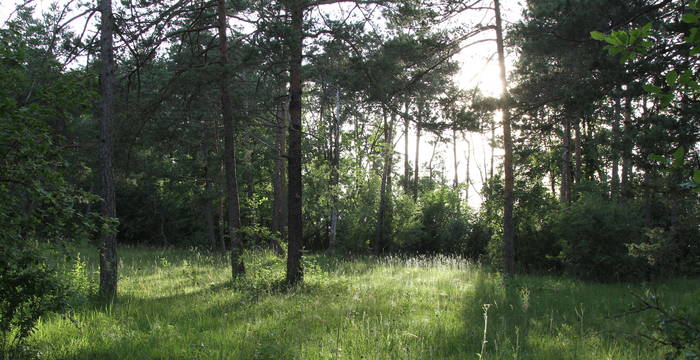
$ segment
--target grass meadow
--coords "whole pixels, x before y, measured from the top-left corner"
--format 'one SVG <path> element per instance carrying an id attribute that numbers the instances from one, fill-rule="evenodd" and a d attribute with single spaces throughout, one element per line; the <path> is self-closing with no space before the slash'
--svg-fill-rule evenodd
<path id="1" fill-rule="evenodd" d="M 668 349 L 654 345 L 640 336 L 654 320 L 654 314 L 645 313 L 611 319 L 635 304 L 630 294 L 653 288 L 669 306 L 699 307 L 700 289 L 698 279 L 678 279 L 650 284 L 595 284 L 557 276 L 520 275 L 506 285 L 500 275 L 481 266 L 453 257 L 382 258 L 360 257 L 350 259 L 325 255 L 305 256 L 305 284 L 289 290 L 281 286 L 286 262 L 266 251 L 246 253 L 247 276 L 232 283 L 227 257 L 190 250 L 121 247 L 119 298 L 113 303 L 88 302 L 75 308 L 70 316 L 53 315 L 42 319 L 30 342 L 47 359 L 448 359 L 661 359 Z M 96 251 L 83 251 L 87 273 L 96 280 Z"/>

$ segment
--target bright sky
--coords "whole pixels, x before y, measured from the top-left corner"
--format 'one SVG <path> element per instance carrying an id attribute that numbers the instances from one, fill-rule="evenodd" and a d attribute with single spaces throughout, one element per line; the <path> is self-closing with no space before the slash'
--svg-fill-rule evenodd
<path id="1" fill-rule="evenodd" d="M 471 89 L 478 86 L 485 95 L 497 96 L 501 93 L 497 61 L 495 56 L 496 46 L 495 41 L 487 41 L 465 48 L 456 58 L 462 65 L 455 80 L 459 86 L 465 89 Z M 469 204 L 473 207 L 479 207 L 481 202 L 479 191 L 482 185 L 482 180 L 488 171 L 492 150 L 489 144 L 490 134 L 467 134 L 466 139 L 458 139 L 457 146 L 457 155 L 459 179 L 460 183 L 465 183 L 467 155 L 470 151 L 470 174 L 472 185 L 469 190 Z M 437 158 L 441 158 L 443 167 L 436 167 L 443 172 L 450 183 L 454 177 L 453 163 L 454 159 L 451 144 L 442 144 L 437 147 Z M 506 25 L 520 19 L 522 5 L 518 2 L 505 0 L 502 5 L 504 21 Z M 430 159 L 432 152 L 432 146 L 428 143 L 436 138 L 424 133 L 420 145 L 421 176 L 426 176 L 428 169 L 421 165 Z M 3 26 L 14 9 L 13 1 L 6 0 L 0 6 L 0 26 Z M 470 22 L 477 21 L 485 16 L 483 12 L 477 13 L 465 13 L 459 21 Z M 409 135 L 409 159 L 413 162 L 415 154 L 415 129 Z M 53 0 L 33 0 L 32 4 L 40 11 L 46 11 Z M 396 148 L 396 152 L 403 157 L 404 148 L 403 141 L 399 141 Z M 500 163 L 501 149 L 495 149 L 496 164 Z M 403 173 L 403 161 L 398 161 L 397 173 Z M 483 37 L 495 39 L 495 33 L 491 31 L 484 34 Z M 403 129 L 397 129 L 396 134 L 403 134 Z M 492 15 L 488 14 L 485 19 L 491 19 Z M 508 58 L 508 63 L 512 63 L 512 58 Z M 500 128 L 495 133 L 500 135 Z M 500 120 L 498 113 L 496 120 Z"/>

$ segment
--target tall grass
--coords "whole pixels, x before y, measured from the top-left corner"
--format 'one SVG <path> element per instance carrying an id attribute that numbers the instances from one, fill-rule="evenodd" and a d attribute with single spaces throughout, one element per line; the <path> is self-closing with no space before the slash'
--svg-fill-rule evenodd
<path id="1" fill-rule="evenodd" d="M 71 317 L 54 316 L 43 319 L 30 341 L 49 359 L 476 359 L 487 359 L 659 359 L 665 351 L 633 335 L 643 326 L 644 316 L 611 320 L 605 317 L 624 311 L 632 300 L 626 295 L 644 286 L 592 284 L 560 277 L 521 276 L 505 284 L 500 275 L 456 257 L 356 257 L 351 259 L 322 255 L 310 255 L 305 258 L 305 284 L 289 290 L 282 285 L 285 263 L 267 251 L 246 253 L 248 275 L 231 283 L 227 258 L 190 250 L 124 248 L 120 252 L 120 287 L 118 301 L 107 305 L 95 303 L 78 308 Z M 661 295 L 678 305 L 695 303 L 700 296 L 697 279 L 680 279 L 655 285 Z M 89 274 L 95 277 L 96 259 L 91 252 L 86 254 Z M 486 328 L 484 322 L 484 304 L 489 304 Z"/>

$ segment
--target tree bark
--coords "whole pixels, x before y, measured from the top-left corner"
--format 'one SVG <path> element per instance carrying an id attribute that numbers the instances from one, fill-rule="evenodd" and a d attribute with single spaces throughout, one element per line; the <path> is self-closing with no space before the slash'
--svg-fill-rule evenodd
<path id="1" fill-rule="evenodd" d="M 331 194 L 331 213 L 329 237 L 328 251 L 332 253 L 336 251 L 336 240 L 338 216 L 338 196 L 340 153 L 340 128 L 342 123 L 341 118 L 341 111 L 340 90 L 336 88 L 335 105 L 334 114 L 332 120 L 331 133 L 331 157 L 330 161 L 331 169 L 330 186 Z"/>
<path id="2" fill-rule="evenodd" d="M 466 167 L 466 174 L 465 178 L 466 186 L 465 197 L 465 201 L 468 207 L 469 201 L 469 191 L 471 184 L 470 172 L 471 154 L 471 145 L 467 140 L 467 146 Z M 466 141 L 466 136 L 465 139 Z"/>
<path id="3" fill-rule="evenodd" d="M 290 119 L 288 158 L 288 251 L 286 280 L 288 284 L 293 285 L 303 281 L 302 254 L 303 229 L 302 210 L 302 124 L 301 120 L 302 100 L 302 80 L 301 75 L 303 52 L 303 40 L 304 36 L 303 23 L 304 8 L 302 0 L 290 0 L 289 4 L 291 16 L 291 34 L 289 38 L 290 56 L 290 103 L 289 107 Z"/>
<path id="4" fill-rule="evenodd" d="M 237 232 L 240 225 L 240 210 L 237 180 L 233 117 L 228 84 L 229 78 L 227 46 L 227 22 L 225 6 L 225 0 L 218 0 L 217 5 L 219 48 L 222 70 L 220 81 L 220 86 L 222 117 L 224 128 L 224 159 L 227 200 L 228 230 L 231 247 L 230 259 L 233 280 L 245 273 L 245 267 L 242 260 L 243 246 Z"/>
<path id="5" fill-rule="evenodd" d="M 457 148 L 456 142 L 457 138 L 456 132 L 456 128 L 453 127 L 452 132 L 453 157 L 454 175 L 453 185 L 454 189 L 457 189 L 459 185 L 458 169 Z"/>
<path id="6" fill-rule="evenodd" d="M 620 100 L 617 96 L 615 99 L 612 129 L 612 144 L 611 149 L 612 163 L 611 186 L 611 198 L 615 199 L 619 198 L 620 190 L 619 163 L 619 153 L 621 137 L 620 132 L 620 125 L 621 109 Z"/>
<path id="7" fill-rule="evenodd" d="M 562 137 L 561 171 L 561 177 L 560 200 L 562 203 L 567 204 L 570 202 L 571 186 L 571 155 L 570 151 L 571 147 L 571 128 L 569 115 L 565 114 Z"/>
<path id="8" fill-rule="evenodd" d="M 382 177 L 382 181 L 380 189 L 380 198 L 379 209 L 377 217 L 377 235 L 374 250 L 376 255 L 380 255 L 386 250 L 391 233 L 392 211 L 391 207 L 392 187 L 393 151 L 393 128 L 395 120 L 395 113 L 391 114 L 391 121 L 387 121 L 386 109 L 383 110 L 384 126 L 384 153 Z"/>
<path id="9" fill-rule="evenodd" d="M 632 110 L 631 97 L 627 94 L 625 101 L 625 105 L 623 125 L 622 156 L 621 194 L 625 198 L 629 198 L 632 196 L 631 191 L 632 155 L 633 140 L 632 137 L 632 126 L 631 122 L 632 118 Z"/>
<path id="10" fill-rule="evenodd" d="M 411 181 L 410 176 L 410 168 L 408 151 L 409 147 L 409 140 L 408 140 L 410 120 L 408 116 L 409 108 L 409 101 L 406 101 L 404 111 L 405 113 L 404 124 L 404 178 L 403 187 L 404 193 L 408 194 L 410 190 L 410 185 Z"/>
<path id="11" fill-rule="evenodd" d="M 503 114 L 502 119 L 504 142 L 504 171 L 505 175 L 504 188 L 504 218 L 503 222 L 504 230 L 503 246 L 504 272 L 505 276 L 511 277 L 515 274 L 514 249 L 513 206 L 513 191 L 514 185 L 513 162 L 513 147 L 511 133 L 510 111 L 505 103 L 502 107 Z M 494 4 L 496 21 L 497 49 L 499 62 L 501 86 L 502 86 L 502 100 L 508 99 L 508 93 L 505 64 L 503 33 L 502 28 L 502 21 L 499 0 L 494 0 Z"/>
<path id="12" fill-rule="evenodd" d="M 582 133 L 580 127 L 580 121 L 578 120 L 574 122 L 574 134 L 575 138 L 574 149 L 574 163 L 575 161 L 574 170 L 574 183 L 578 185 L 581 181 L 582 175 Z"/>
<path id="13" fill-rule="evenodd" d="M 286 186 L 285 165 L 284 160 L 286 140 L 286 131 L 288 124 L 288 103 L 286 98 L 279 106 L 276 117 L 275 138 L 275 147 L 273 177 L 273 204 L 272 227 L 273 232 L 277 233 L 282 239 L 286 239 L 286 199 L 287 195 L 286 190 Z M 270 244 L 275 252 L 280 255 L 283 255 L 283 251 L 279 243 L 275 241 L 274 243 Z"/>
<path id="14" fill-rule="evenodd" d="M 114 24 L 112 12 L 112 0 L 100 0 L 101 24 L 101 31 L 100 35 L 102 71 L 101 76 L 101 98 L 100 137 L 101 142 L 100 151 L 100 174 L 103 200 L 101 212 L 106 219 L 116 219 L 116 206 L 113 171 L 113 125 L 114 103 L 114 66 L 113 33 Z M 118 271 L 116 228 L 113 232 L 106 232 L 102 234 L 102 245 L 100 249 L 100 293 L 105 297 L 110 299 L 116 297 L 117 293 Z"/>
<path id="15" fill-rule="evenodd" d="M 416 125 L 416 144 L 415 161 L 415 165 L 413 181 L 414 184 L 413 189 L 413 200 L 417 201 L 419 189 L 419 169 L 420 165 L 419 161 L 420 149 L 421 127 L 424 106 L 423 102 L 419 100 L 418 105 L 418 113 Z"/>
<path id="16" fill-rule="evenodd" d="M 210 135 L 206 128 L 203 129 L 202 148 L 202 158 L 204 162 L 203 171 L 204 185 L 203 209 L 207 231 L 207 236 L 209 243 L 210 250 L 215 252 L 217 245 L 217 231 L 215 217 L 214 205 L 211 197 L 212 187 L 212 183 L 210 167 L 210 154 L 209 141 Z"/>

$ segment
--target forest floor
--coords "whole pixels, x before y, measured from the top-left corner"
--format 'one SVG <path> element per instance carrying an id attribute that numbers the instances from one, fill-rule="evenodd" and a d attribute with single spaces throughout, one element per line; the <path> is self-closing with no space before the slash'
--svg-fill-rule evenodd
<path id="1" fill-rule="evenodd" d="M 227 257 L 185 250 L 121 247 L 119 300 L 109 306 L 89 302 L 75 309 L 71 316 L 51 316 L 42 320 L 30 343 L 41 351 L 45 359 L 440 359 L 479 359 L 479 353 L 486 359 L 660 359 L 668 349 L 651 344 L 637 334 L 651 331 L 643 325 L 653 323 L 655 314 L 645 313 L 610 319 L 635 305 L 632 295 L 653 287 L 669 305 L 691 307 L 700 297 L 698 279 L 678 279 L 651 284 L 599 284 L 552 276 L 519 276 L 506 287 L 500 275 L 477 265 L 453 257 L 381 258 L 360 257 L 352 259 L 322 255 L 310 255 L 305 258 L 306 275 L 304 285 L 287 291 L 282 285 L 285 261 L 265 252 L 246 254 L 248 274 L 243 278 L 231 283 Z M 96 268 L 96 251 L 82 256 L 87 259 L 87 270 L 94 276 Z M 485 329 L 485 304 L 489 304 Z"/>

